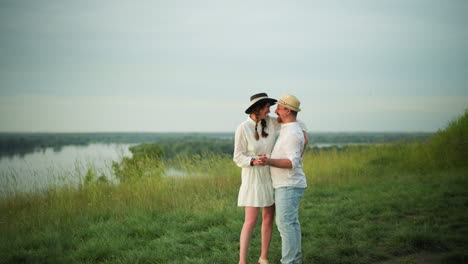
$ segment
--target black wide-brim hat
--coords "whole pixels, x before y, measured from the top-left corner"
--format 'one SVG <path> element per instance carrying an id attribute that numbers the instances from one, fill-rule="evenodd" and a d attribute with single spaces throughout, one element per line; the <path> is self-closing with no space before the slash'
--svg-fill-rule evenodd
<path id="1" fill-rule="evenodd" d="M 272 98 L 269 98 L 267 94 L 265 93 L 257 93 L 259 94 L 252 95 L 250 98 L 250 105 L 245 111 L 246 114 L 250 114 L 252 111 L 255 105 L 257 105 L 261 103 L 266 102 L 270 103 L 270 105 L 272 105 L 276 104 L 277 100 Z"/>

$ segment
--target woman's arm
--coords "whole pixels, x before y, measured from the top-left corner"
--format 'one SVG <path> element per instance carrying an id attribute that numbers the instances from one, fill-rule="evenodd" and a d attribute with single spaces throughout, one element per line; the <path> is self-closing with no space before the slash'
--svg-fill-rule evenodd
<path id="1" fill-rule="evenodd" d="M 308 138 L 307 128 L 304 122 L 300 120 L 297 120 L 298 123 L 301 128 L 302 132 L 303 130 L 304 138 L 304 149 L 302 153 L 302 155 L 303 155 L 305 151 L 309 141 Z"/>
<path id="2" fill-rule="evenodd" d="M 237 129 L 235 135 L 235 137 L 233 159 L 237 166 L 243 168 L 250 167 L 251 165 L 251 161 L 253 157 L 246 154 L 248 149 L 248 142 L 243 128 L 241 124 Z"/>
<path id="3" fill-rule="evenodd" d="M 304 148 L 302 153 L 301 155 L 302 157 L 307 147 L 309 141 L 308 139 L 308 135 L 307 131 L 303 130 L 302 131 L 304 135 Z"/>

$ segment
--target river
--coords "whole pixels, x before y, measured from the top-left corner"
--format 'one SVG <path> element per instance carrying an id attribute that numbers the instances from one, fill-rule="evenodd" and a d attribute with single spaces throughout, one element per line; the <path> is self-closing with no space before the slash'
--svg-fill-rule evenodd
<path id="1" fill-rule="evenodd" d="M 3 157 L 0 158 L 0 197 L 8 196 L 16 192 L 29 192 L 41 190 L 51 185 L 76 184 L 80 182 L 90 167 L 97 172 L 98 176 L 104 175 L 109 180 L 115 180 L 112 171 L 112 161 L 118 162 L 124 157 L 131 157 L 132 153 L 128 150 L 131 144 L 102 144 L 100 143 L 83 146 L 75 146 L 71 145 L 65 146 L 58 150 L 52 148 L 48 148 L 21 156 Z"/>

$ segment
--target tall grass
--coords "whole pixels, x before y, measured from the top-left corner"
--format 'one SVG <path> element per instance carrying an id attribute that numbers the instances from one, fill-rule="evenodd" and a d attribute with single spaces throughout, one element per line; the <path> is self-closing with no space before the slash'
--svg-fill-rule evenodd
<path id="1" fill-rule="evenodd" d="M 119 184 L 98 180 L 97 175 L 91 175 L 78 186 L 57 186 L 41 192 L 15 194 L 0 201 L 0 263 L 236 263 L 238 259 L 238 242 L 243 220 L 243 209 L 236 206 L 237 194 L 240 183 L 240 169 L 236 167 L 229 156 L 206 153 L 202 155 L 172 159 L 149 169 L 142 165 L 144 177 L 130 177 Z M 309 186 L 302 201 L 300 213 L 302 226 L 304 263 L 376 263 L 418 253 L 430 252 L 437 263 L 465 263 L 468 256 L 468 218 L 466 212 L 468 205 L 468 180 L 466 139 L 467 123 L 466 114 L 457 121 L 451 123 L 445 131 L 441 131 L 427 142 L 359 146 L 317 152 L 307 151 L 304 157 L 304 168 Z M 260 252 L 260 231 L 257 225 L 250 248 L 249 261 L 254 264 Z M 275 230 L 270 253 L 270 263 L 279 263 L 281 248 L 281 239 Z M 157 169 L 174 168 L 187 172 L 187 177 L 167 177 Z M 140 169 L 126 173 L 143 173 Z M 456 148 L 453 152 L 445 148 Z"/>
<path id="2" fill-rule="evenodd" d="M 449 123 L 446 129 L 437 132 L 435 136 L 431 140 L 428 145 L 428 152 L 432 154 L 432 159 L 433 163 L 440 167 L 446 168 L 455 167 L 468 167 L 468 160 L 467 156 L 468 152 L 468 108 L 463 115 Z"/>

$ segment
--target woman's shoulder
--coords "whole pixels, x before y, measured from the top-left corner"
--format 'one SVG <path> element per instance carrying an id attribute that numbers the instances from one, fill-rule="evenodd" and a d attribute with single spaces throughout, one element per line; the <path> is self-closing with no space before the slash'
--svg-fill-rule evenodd
<path id="1" fill-rule="evenodd" d="M 268 115 L 265 117 L 265 122 L 266 120 L 267 124 L 274 124 L 278 123 L 276 118 L 272 117 Z"/>
<path id="2" fill-rule="evenodd" d="M 252 127 L 254 126 L 250 120 L 248 119 L 245 120 L 238 125 L 237 130 L 244 129 L 248 129 L 246 128 Z"/>
<path id="3" fill-rule="evenodd" d="M 277 118 L 269 116 L 268 114 L 267 117 L 265 119 L 267 123 L 267 126 L 271 127 L 274 130 L 279 130 L 281 128 L 281 124 L 279 124 Z"/>

